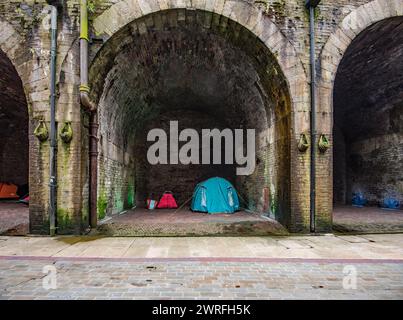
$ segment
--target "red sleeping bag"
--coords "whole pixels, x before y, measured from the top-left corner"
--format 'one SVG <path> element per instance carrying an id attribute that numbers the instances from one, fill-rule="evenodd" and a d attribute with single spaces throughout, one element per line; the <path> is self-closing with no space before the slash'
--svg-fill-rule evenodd
<path id="1" fill-rule="evenodd" d="M 19 197 L 17 194 L 17 186 L 13 184 L 4 183 L 0 183 L 0 199 L 18 199 Z"/>
<path id="2" fill-rule="evenodd" d="M 167 208 L 174 209 L 178 207 L 175 199 L 172 193 L 170 192 L 165 192 L 158 203 L 157 207 L 158 209 Z"/>

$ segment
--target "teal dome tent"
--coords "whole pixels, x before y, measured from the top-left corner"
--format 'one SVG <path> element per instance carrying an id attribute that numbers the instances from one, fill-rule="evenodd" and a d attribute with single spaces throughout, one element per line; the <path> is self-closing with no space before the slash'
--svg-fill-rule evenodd
<path id="1" fill-rule="evenodd" d="M 200 183 L 196 187 L 194 191 L 190 210 L 195 211 L 211 213 L 233 213 L 239 209 L 239 199 L 236 190 L 230 182 L 225 179 L 218 177 L 214 177 Z"/>

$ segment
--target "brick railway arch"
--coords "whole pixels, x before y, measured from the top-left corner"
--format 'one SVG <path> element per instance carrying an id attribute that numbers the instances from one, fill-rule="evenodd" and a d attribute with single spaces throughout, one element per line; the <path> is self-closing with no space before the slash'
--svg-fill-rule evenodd
<path id="1" fill-rule="evenodd" d="M 386 159 L 392 167 L 395 160 L 399 162 L 403 146 L 399 143 L 398 135 L 403 133 L 398 123 L 400 107 L 400 120 L 402 98 L 398 99 L 396 83 L 401 86 L 402 80 L 393 69 L 398 70 L 402 68 L 403 55 L 402 48 L 397 46 L 401 43 L 403 6 L 401 0 L 375 0 L 359 7 L 345 17 L 335 32 L 331 34 L 321 53 L 320 60 L 319 91 L 321 122 L 320 132 L 331 136 L 334 143 L 334 159 L 331 151 L 321 160 L 333 169 L 321 182 L 321 189 L 333 195 L 333 203 L 351 203 L 352 192 L 363 192 L 371 204 L 380 203 L 385 194 L 369 180 L 370 175 L 382 180 L 398 172 L 384 170 L 382 178 L 375 172 L 376 164 Z M 402 200 L 403 186 L 398 184 L 399 176 L 394 176 L 392 184 L 386 184 L 381 188 L 394 189 L 394 195 Z M 394 156 L 381 153 L 382 138 L 389 135 L 393 143 L 386 143 L 390 148 Z M 327 202 L 323 203 L 323 209 L 331 215 L 332 201 L 330 196 Z M 387 91 L 385 85 L 386 81 L 382 84 L 378 82 L 386 77 L 395 82 Z M 353 169 L 348 169 L 354 162 L 356 166 L 355 171 L 358 175 L 345 173 Z M 372 152 L 374 158 L 363 159 L 364 153 L 368 156 Z M 380 43 L 390 52 L 381 51 Z M 355 75 L 348 72 L 355 67 Z M 361 119 L 356 113 L 361 110 Z M 397 31 L 392 38 L 391 31 Z M 386 89 L 380 94 L 379 89 Z M 372 65 L 366 62 L 372 60 Z M 355 115 L 357 120 L 351 119 Z M 355 79 L 349 82 L 348 78 Z M 373 169 L 368 168 L 369 163 Z M 365 141 L 369 142 L 364 146 Z"/>
<path id="2" fill-rule="evenodd" d="M 307 106 L 305 100 L 309 94 L 309 89 L 307 86 L 307 77 L 301 61 L 294 47 L 278 27 L 260 9 L 248 2 L 243 1 L 213 0 L 215 1 L 201 0 L 196 1 L 182 0 L 153 0 L 149 1 L 141 0 L 133 1 L 121 1 L 113 5 L 99 16 L 95 18 L 92 24 L 95 35 L 102 37 L 105 42 L 107 40 L 124 27 L 135 20 L 157 12 L 175 9 L 198 10 L 210 13 L 233 21 L 248 30 L 264 43 L 265 45 L 277 59 L 279 65 L 287 80 L 291 96 L 293 110 L 303 109 Z"/>
<path id="3" fill-rule="evenodd" d="M 93 20 L 93 31 L 97 38 L 103 38 L 104 44 L 92 52 L 94 56 L 90 69 L 90 83 L 93 99 L 99 103 L 100 141 L 98 200 L 98 210 L 101 218 L 107 213 L 117 212 L 133 204 L 133 189 L 134 185 L 133 168 L 139 165 L 127 150 L 140 150 L 138 144 L 131 144 L 126 133 L 130 124 L 144 121 L 149 115 L 142 117 L 127 112 L 134 99 L 126 96 L 124 101 L 114 101 L 120 95 L 119 88 L 124 91 L 134 84 L 143 91 L 139 95 L 144 107 L 137 112 L 147 112 L 149 105 L 158 99 L 168 101 L 172 105 L 180 103 L 190 105 L 196 101 L 211 98 L 217 104 L 208 106 L 200 117 L 203 126 L 223 118 L 215 107 L 225 103 L 217 89 L 229 90 L 225 84 L 215 88 L 203 87 L 203 81 L 211 81 L 215 77 L 215 84 L 220 84 L 220 74 L 213 70 L 204 78 L 190 77 L 195 95 L 187 98 L 186 84 L 181 89 L 181 76 L 168 78 L 165 74 L 165 84 L 174 82 L 173 90 L 183 90 L 177 101 L 168 93 L 159 97 L 151 90 L 154 78 L 146 76 L 157 72 L 154 64 L 165 60 L 161 47 L 184 43 L 188 51 L 194 49 L 201 66 L 211 53 L 213 65 L 217 62 L 215 54 L 225 61 L 217 67 L 223 70 L 222 79 L 228 80 L 233 73 L 234 83 L 247 93 L 246 100 L 259 106 L 255 116 L 259 119 L 253 120 L 253 113 L 247 112 L 249 119 L 240 117 L 235 120 L 233 127 L 242 127 L 248 121 L 255 124 L 260 134 L 256 136 L 260 144 L 266 146 L 257 157 L 259 170 L 262 181 L 255 180 L 251 189 L 240 187 L 240 192 L 255 209 L 260 211 L 269 210 L 262 201 L 270 193 L 270 206 L 276 214 L 276 218 L 293 230 L 300 230 L 309 225 L 309 209 L 302 199 L 304 190 L 309 191 L 309 181 L 298 179 L 296 172 L 309 172 L 305 157 L 298 154 L 296 145 L 301 133 L 309 130 L 307 119 L 309 115 L 309 89 L 304 69 L 295 49 L 274 23 L 257 8 L 249 3 L 241 1 L 119 1 Z M 148 122 L 151 127 L 161 123 L 163 117 L 182 117 L 185 127 L 190 124 L 200 110 L 186 110 L 177 115 L 172 107 L 162 118 L 154 118 L 157 123 Z M 214 40 L 217 47 L 204 56 L 197 52 L 197 46 Z M 118 74 L 131 78 L 131 83 L 119 84 Z M 143 74 L 133 76 L 124 68 L 128 66 Z M 193 61 L 183 67 L 183 75 L 190 73 Z M 199 90 L 210 90 L 210 96 L 197 96 Z M 240 81 L 241 72 L 236 68 L 245 67 L 244 81 Z M 236 118 L 238 112 L 227 107 L 226 111 Z M 180 37 L 171 39 L 168 33 L 173 30 Z M 241 58 L 238 65 L 230 62 L 234 57 Z M 225 127 L 229 124 L 223 121 L 213 125 Z M 110 108 L 114 103 L 122 108 Z M 169 86 L 157 84 L 158 89 Z M 242 181 L 237 184 L 248 185 L 247 181 Z M 174 58 L 180 61 L 181 52 Z M 143 82 L 137 81 L 137 76 L 142 77 Z M 201 71 L 195 63 L 194 68 Z M 181 69 L 177 64 L 174 69 Z"/>
<path id="4" fill-rule="evenodd" d="M 16 30 L 7 22 L 0 19 L 0 183 L 8 183 L 18 186 L 17 195 L 21 196 L 28 193 L 30 160 L 29 157 L 29 138 L 30 118 L 28 104 L 26 85 L 27 80 L 26 73 L 24 69 L 24 55 L 26 52 L 22 43 L 22 39 Z M 29 226 L 29 216 L 28 209 L 21 204 L 13 203 L 3 198 L 0 204 L 0 233 L 7 232 L 11 234 L 27 234 Z"/>
<path id="5" fill-rule="evenodd" d="M 21 93 L 25 99 L 28 123 L 27 134 L 28 138 L 29 162 L 29 193 L 30 197 L 29 206 L 29 232 L 36 233 L 48 234 L 49 230 L 48 225 L 48 193 L 49 170 L 47 170 L 49 161 L 48 140 L 42 143 L 35 137 L 34 131 L 42 119 L 47 123 L 49 119 L 48 107 L 49 103 L 49 67 L 47 59 L 42 57 L 38 52 L 29 48 L 26 44 L 26 40 L 12 24 L 4 19 L 0 18 L 0 48 L 15 69 L 21 82 Z M 39 29 L 47 32 L 49 27 L 50 13 L 45 9 L 41 14 L 42 23 L 39 25 Z"/>

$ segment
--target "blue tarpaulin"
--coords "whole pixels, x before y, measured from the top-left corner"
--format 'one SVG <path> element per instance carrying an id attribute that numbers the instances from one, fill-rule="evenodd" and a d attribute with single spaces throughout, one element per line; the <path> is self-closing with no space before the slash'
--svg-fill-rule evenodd
<path id="1" fill-rule="evenodd" d="M 239 199 L 236 190 L 230 182 L 225 179 L 218 177 L 214 177 L 200 183 L 196 187 L 194 191 L 191 206 L 191 210 L 195 211 L 211 213 L 233 213 L 239 209 Z"/>

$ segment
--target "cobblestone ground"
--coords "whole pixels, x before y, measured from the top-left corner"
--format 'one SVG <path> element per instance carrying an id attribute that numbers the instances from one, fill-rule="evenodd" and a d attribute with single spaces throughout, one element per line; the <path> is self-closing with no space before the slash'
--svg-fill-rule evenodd
<path id="1" fill-rule="evenodd" d="M 235 261 L 202 260 L 186 261 L 172 260 L 168 261 L 154 260 L 140 262 L 126 261 L 94 260 L 20 259 L 2 257 L 0 261 L 0 299 L 323 299 L 403 299 L 403 262 L 384 262 L 308 261 Z M 56 271 L 56 289 L 44 289 L 43 284 L 52 284 L 53 266 Z M 356 289 L 343 289 L 343 283 L 352 285 L 355 272 L 357 276 Z"/>

